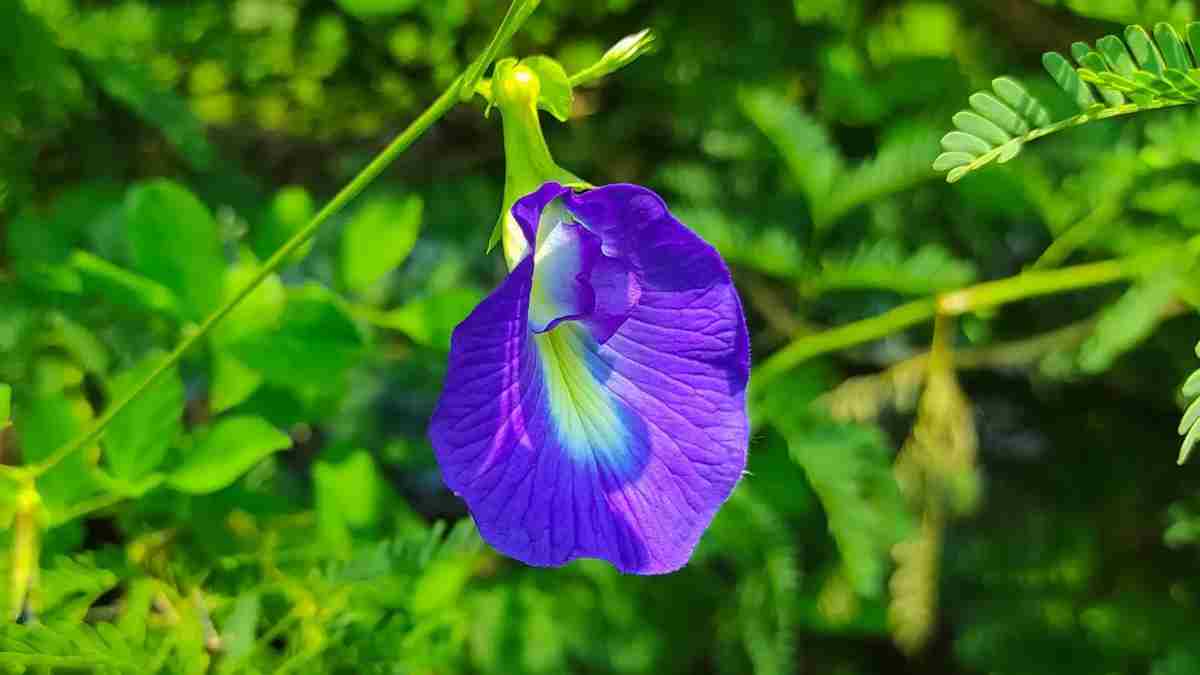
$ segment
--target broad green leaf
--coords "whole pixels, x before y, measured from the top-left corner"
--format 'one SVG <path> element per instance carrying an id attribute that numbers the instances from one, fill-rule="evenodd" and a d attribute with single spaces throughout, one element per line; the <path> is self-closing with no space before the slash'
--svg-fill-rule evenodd
<path id="1" fill-rule="evenodd" d="M 198 321 L 206 317 L 220 302 L 225 264 L 217 227 L 208 209 L 188 190 L 170 181 L 158 180 L 137 186 L 130 191 L 126 205 L 127 231 L 135 265 L 140 272 L 174 292 L 186 317 Z"/>
<path id="2" fill-rule="evenodd" d="M 42 461 L 80 434 L 91 420 L 92 410 L 82 397 L 69 397 L 63 392 L 41 394 L 23 406 L 17 429 L 25 462 L 31 464 Z M 87 497 L 95 491 L 96 483 L 92 476 L 95 451 L 93 447 L 69 456 L 38 479 L 38 490 L 47 506 L 51 511 L 67 507 Z"/>
<path id="3" fill-rule="evenodd" d="M 278 275 L 270 274 L 212 330 L 213 344 L 224 347 L 251 336 L 276 331 L 287 304 L 287 291 Z M 223 292 L 222 297 L 225 302 L 231 301 L 251 283 L 259 272 L 260 264 L 251 256 L 245 253 L 224 274 Z"/>
<path id="4" fill-rule="evenodd" d="M 434 293 L 411 301 L 399 308 L 382 314 L 377 319 L 377 324 L 402 332 L 415 342 L 429 348 L 448 351 L 453 330 L 486 295 L 476 288 L 464 287 Z"/>
<path id="5" fill-rule="evenodd" d="M 223 419 L 201 436 L 179 467 L 168 476 L 167 483 L 176 490 L 192 494 L 206 494 L 225 488 L 266 457 L 291 446 L 291 439 L 262 418 L 250 416 L 236 416 Z"/>
<path id="6" fill-rule="evenodd" d="M 252 233 L 252 244 L 255 255 L 261 260 L 266 260 L 312 220 L 315 213 L 315 207 L 312 197 L 302 186 L 286 186 L 275 193 L 266 212 L 254 227 Z M 304 259 L 312 249 L 314 240 L 310 238 L 294 252 L 288 260 L 288 264 L 295 264 Z"/>
<path id="7" fill-rule="evenodd" d="M 343 308 L 338 298 L 326 288 L 314 283 L 291 291 L 276 331 L 248 335 L 228 345 L 228 351 L 249 367 L 261 372 L 268 381 L 299 390 L 326 389 L 340 381 L 349 369 L 357 365 L 364 353 L 365 341 L 357 326 Z"/>
<path id="8" fill-rule="evenodd" d="M 88 372 L 96 374 L 105 374 L 108 370 L 110 359 L 107 347 L 89 328 L 60 314 L 54 314 L 51 319 L 50 326 L 45 337 L 47 343 L 61 348 L 74 359 L 74 362 Z"/>
<path id="9" fill-rule="evenodd" d="M 313 466 L 313 481 L 318 523 L 324 533 L 332 542 L 344 542 L 349 535 L 349 529 L 370 527 L 378 521 L 381 495 L 381 483 L 373 458 L 365 450 L 356 450 L 341 458 L 320 460 Z"/>
<path id="10" fill-rule="evenodd" d="M 343 282 L 350 291 L 361 293 L 405 261 L 419 237 L 422 219 L 423 202 L 419 196 L 411 195 L 403 199 L 392 197 L 380 197 L 368 202 L 356 212 L 344 229 L 341 245 L 341 269 Z"/>
<path id="11" fill-rule="evenodd" d="M 523 59 L 521 63 L 531 69 L 538 77 L 540 84 L 540 88 L 537 105 L 563 123 L 569 119 L 573 100 L 572 86 L 564 69 L 556 60 L 546 56 L 538 55 Z"/>
<path id="12" fill-rule="evenodd" d="M 71 264 L 80 275 L 83 292 L 112 303 L 167 316 L 179 316 L 178 303 L 172 291 L 159 283 L 113 264 L 86 251 L 78 250 L 71 255 Z"/>
<path id="13" fill-rule="evenodd" d="M 262 374 L 246 365 L 231 353 L 216 348 L 213 353 L 209 404 L 213 413 L 219 414 L 239 405 L 247 400 L 258 390 L 264 379 Z"/>
<path id="14" fill-rule="evenodd" d="M 161 465 L 170 446 L 181 433 L 185 399 L 184 387 L 177 370 L 172 366 L 156 382 L 137 396 L 109 423 L 103 438 L 104 456 L 111 475 L 119 480 L 133 482 L 144 478 Z M 131 369 L 121 373 L 112 379 L 108 388 L 109 402 L 118 401 L 131 394 L 162 362 L 166 355 L 160 353 L 149 356 Z"/>
<path id="15" fill-rule="evenodd" d="M 262 373 L 244 364 L 232 351 L 234 345 L 240 340 L 268 338 L 269 334 L 277 329 L 287 303 L 287 292 L 278 275 L 270 274 L 212 332 L 212 379 L 210 387 L 210 406 L 214 413 L 221 413 L 244 402 L 256 391 L 263 381 Z M 249 253 L 243 253 L 238 262 L 228 270 L 225 276 L 224 299 L 229 301 L 244 289 L 257 275 L 259 265 Z"/>

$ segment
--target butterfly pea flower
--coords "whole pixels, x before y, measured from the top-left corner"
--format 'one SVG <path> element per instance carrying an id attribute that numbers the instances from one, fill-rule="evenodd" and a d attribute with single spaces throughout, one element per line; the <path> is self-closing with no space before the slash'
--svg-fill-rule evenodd
<path id="1" fill-rule="evenodd" d="M 749 431 L 745 395 L 749 371 L 748 337 L 742 307 L 728 270 L 717 251 L 675 218 L 658 194 L 634 184 L 612 184 L 579 191 L 550 180 L 513 202 L 503 237 L 510 270 L 505 280 L 454 330 L 444 388 L 428 432 L 447 486 L 465 500 L 483 538 L 500 552 L 534 566 L 558 566 L 577 558 L 601 558 L 626 573 L 655 574 L 676 570 L 687 562 L 703 532 L 744 472 Z M 501 102 L 507 136 L 511 112 Z"/>

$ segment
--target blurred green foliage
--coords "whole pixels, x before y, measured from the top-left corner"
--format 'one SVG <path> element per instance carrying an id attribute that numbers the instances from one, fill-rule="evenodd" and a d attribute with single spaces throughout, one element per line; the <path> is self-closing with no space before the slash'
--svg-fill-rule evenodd
<path id="1" fill-rule="evenodd" d="M 0 466 L 43 462 L 128 395 L 138 394 L 100 438 L 40 475 L 30 490 L 0 471 L 0 672 L 221 673 L 1146 673 L 1198 673 L 1200 514 L 1192 467 L 1173 467 L 1173 430 L 1184 397 L 1200 394 L 1196 370 L 1200 111 L 1190 107 L 1086 124 L 1031 144 L 1016 161 L 973 171 L 949 187 L 932 168 L 941 135 L 953 125 L 999 144 L 990 116 L 953 117 L 998 75 L 1009 75 L 1057 121 L 1078 112 L 1080 89 L 1043 73 L 1042 53 L 1165 20 L 1185 36 L 1194 3 L 1170 0 L 812 0 L 718 3 L 544 0 L 500 55 L 540 56 L 548 141 L 559 164 L 594 184 L 628 180 L 653 187 L 730 262 L 747 308 L 758 364 L 791 350 L 809 354 L 755 390 L 749 471 L 684 570 L 663 578 L 623 577 L 594 560 L 551 571 L 524 567 L 485 549 L 458 500 L 443 488 L 424 431 L 442 380 L 451 330 L 503 275 L 501 257 L 483 255 L 502 199 L 504 168 L 498 123 L 479 100 L 457 108 L 146 391 L 136 389 L 184 336 L 252 280 L 263 262 L 484 50 L 508 8 L 501 0 L 194 0 L 14 0 L 0 6 Z M 602 59 L 614 41 L 650 26 L 658 37 L 633 38 Z M 1200 438 L 1198 403 L 1179 426 Z M 1028 293 L 1028 279 L 1055 279 L 1055 289 Z M 955 135 L 952 152 L 983 150 Z"/>

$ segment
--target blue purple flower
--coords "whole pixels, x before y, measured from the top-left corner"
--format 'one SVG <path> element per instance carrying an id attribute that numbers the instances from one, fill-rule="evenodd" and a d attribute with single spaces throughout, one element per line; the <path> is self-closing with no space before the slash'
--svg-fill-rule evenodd
<path id="1" fill-rule="evenodd" d="M 744 396 L 749 372 L 748 336 L 741 304 L 726 267 L 715 250 L 671 215 L 662 199 L 646 188 L 627 184 L 608 185 L 577 193 L 553 181 L 517 201 L 511 211 L 522 232 L 521 255 L 506 279 L 454 331 L 445 388 L 431 422 L 430 435 L 446 484 L 466 501 L 484 539 L 500 551 L 534 566 L 555 566 L 583 556 L 606 559 L 623 572 L 650 574 L 670 572 L 684 565 L 721 504 L 727 499 L 744 470 L 749 430 Z"/>

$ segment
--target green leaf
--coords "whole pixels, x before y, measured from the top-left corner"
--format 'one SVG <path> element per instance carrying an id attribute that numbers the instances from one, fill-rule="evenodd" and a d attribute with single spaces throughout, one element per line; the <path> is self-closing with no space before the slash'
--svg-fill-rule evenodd
<path id="1" fill-rule="evenodd" d="M 341 459 L 322 459 L 313 466 L 313 481 L 318 522 L 325 535 L 335 542 L 342 541 L 348 536 L 348 529 L 370 527 L 378 522 L 380 515 L 381 483 L 375 463 L 370 454 L 363 450 L 356 450 Z"/>
<path id="2" fill-rule="evenodd" d="M 376 318 L 376 324 L 402 332 L 415 342 L 423 346 L 443 351 L 449 350 L 452 331 L 486 296 L 481 290 L 470 287 L 462 287 L 438 292 L 410 301 L 401 307 L 382 314 Z"/>
<path id="3" fill-rule="evenodd" d="M 827 202 L 835 181 L 842 173 L 844 168 L 841 153 L 833 144 L 823 126 L 793 103 L 772 90 L 761 88 L 739 91 L 738 100 L 742 110 L 779 151 L 809 202 L 810 209 L 817 211 Z"/>
<path id="4" fill-rule="evenodd" d="M 81 277 L 83 292 L 112 303 L 157 314 L 175 317 L 179 314 L 178 301 L 170 289 L 152 280 L 113 264 L 86 251 L 74 251 L 71 257 L 71 264 Z"/>
<path id="5" fill-rule="evenodd" d="M 1080 77 L 1073 66 L 1068 62 L 1066 58 L 1056 52 L 1048 52 L 1043 55 L 1043 65 L 1058 85 L 1062 89 L 1070 96 L 1079 110 L 1085 111 L 1097 104 L 1096 100 L 1090 88 Z"/>
<path id="6" fill-rule="evenodd" d="M 787 441 L 792 459 L 802 468 L 825 511 L 829 529 L 838 547 L 847 575 L 857 594 L 868 597 L 878 596 L 881 592 L 891 547 L 902 538 L 907 525 L 905 505 L 892 473 L 890 450 L 881 432 L 861 425 L 832 423 L 809 416 L 783 416 L 776 417 L 775 423 Z"/>
<path id="7" fill-rule="evenodd" d="M 556 60 L 546 56 L 539 55 L 522 59 L 521 63 L 531 69 L 538 77 L 540 84 L 538 99 L 538 106 L 549 113 L 561 122 L 567 121 L 570 116 L 573 100 L 572 86 L 564 69 Z"/>
<path id="8" fill-rule="evenodd" d="M 846 576 L 858 595 L 875 598 L 881 594 L 892 546 L 906 537 L 913 524 L 892 470 L 892 449 L 880 429 L 873 426 L 833 421 L 813 403 L 825 389 L 827 377 L 816 365 L 797 372 L 795 377 L 774 386 L 761 402 L 758 412 L 777 429 L 786 442 L 791 459 L 803 470 L 825 513 L 828 528 L 838 549 Z"/>
<path id="9" fill-rule="evenodd" d="M 211 332 L 212 354 L 212 375 L 209 404 L 213 412 L 218 414 L 236 406 L 248 399 L 264 381 L 262 373 L 244 364 L 233 352 L 233 348 L 240 340 L 263 339 L 278 328 L 287 303 L 287 292 L 278 275 L 270 274 Z M 245 251 L 236 264 L 230 267 L 225 276 L 224 298 L 227 303 L 239 293 L 258 275 L 259 263 Z"/>
<path id="10" fill-rule="evenodd" d="M 1162 54 L 1166 67 L 1180 71 L 1185 72 L 1194 67 L 1188 52 L 1188 46 L 1183 42 L 1175 28 L 1170 23 L 1160 22 L 1154 26 L 1154 35 Z"/>
<path id="11" fill-rule="evenodd" d="M 854 209 L 882 198 L 908 190 L 935 177 L 930 167 L 935 158 L 934 140 L 938 137 L 933 129 L 918 126 L 899 130 L 886 136 L 875 156 L 842 173 L 833 185 L 833 193 L 824 200 L 819 222 L 832 225 Z"/>
<path id="12" fill-rule="evenodd" d="M 184 187 L 166 180 L 158 180 L 132 188 L 127 198 L 126 209 L 127 230 L 136 269 L 171 290 L 181 302 L 184 315 L 195 321 L 202 320 L 217 307 L 221 298 L 225 263 L 216 224 L 207 208 Z"/>
<path id="13" fill-rule="evenodd" d="M 290 447 L 292 442 L 289 436 L 280 431 L 262 418 L 251 416 L 234 416 L 222 420 L 200 437 L 181 465 L 167 476 L 167 484 L 176 490 L 192 494 L 206 494 L 225 488 L 267 456 Z"/>
<path id="14" fill-rule="evenodd" d="M 228 345 L 228 351 L 249 367 L 261 372 L 268 381 L 303 391 L 325 390 L 342 379 L 348 370 L 358 364 L 364 353 L 365 341 L 357 326 L 344 309 L 336 296 L 325 288 L 314 283 L 290 291 L 285 308 L 275 331 L 247 335 Z"/>
<path id="15" fill-rule="evenodd" d="M 52 392 L 36 397 L 22 408 L 22 416 L 17 427 L 24 459 L 29 464 L 40 462 L 77 436 L 91 417 L 91 410 L 82 398 L 70 398 L 62 392 Z M 89 457 L 89 450 L 70 455 L 38 479 L 38 490 L 49 509 L 55 509 L 68 507 L 93 493 L 97 487 L 92 475 L 92 461 Z"/>
<path id="16" fill-rule="evenodd" d="M 221 633 L 223 640 L 222 650 L 224 658 L 219 662 L 218 673 L 237 672 L 234 668 L 227 667 L 250 654 L 255 644 L 261 607 L 261 599 L 259 593 L 246 593 L 237 597 L 231 613 L 221 626 Z"/>
<path id="17" fill-rule="evenodd" d="M 905 294 L 920 295 L 942 292 L 962 287 L 974 281 L 977 272 L 972 262 L 956 259 L 944 248 L 935 244 L 927 244 L 911 254 L 907 253 L 892 240 L 883 240 L 873 245 L 861 248 L 850 256 L 830 258 L 822 261 L 821 269 L 815 276 L 804 279 L 805 290 L 811 292 L 851 289 L 885 289 Z"/>
<path id="18" fill-rule="evenodd" d="M 278 275 L 270 274 L 234 309 L 212 331 L 211 338 L 214 345 L 225 347 L 245 338 L 277 330 L 287 304 L 287 291 Z M 224 274 L 222 301 L 230 302 L 251 283 L 259 273 L 260 265 L 251 255 L 243 254 Z"/>
<path id="19" fill-rule="evenodd" d="M 47 344 L 58 346 L 73 358 L 74 362 L 90 373 L 101 374 L 108 372 L 109 356 L 107 347 L 89 328 L 60 314 L 54 314 L 50 322 L 50 327 L 45 337 Z"/>
<path id="20" fill-rule="evenodd" d="M 11 386 L 5 383 L 0 383 L 0 433 L 11 424 L 11 397 L 12 391 Z"/>
<path id="21" fill-rule="evenodd" d="M 171 367 L 153 384 L 134 399 L 108 424 L 103 439 L 104 455 L 111 475 L 119 480 L 133 482 L 146 477 L 161 465 L 171 444 L 176 440 L 181 432 L 185 392 L 177 368 Z M 137 365 L 113 378 L 108 388 L 110 401 L 117 401 L 132 393 L 165 359 L 165 354 L 154 354 L 144 359 Z"/>
<path id="22" fill-rule="evenodd" d="M 152 672 L 155 655 L 145 653 L 132 644 L 116 627 L 109 623 L 90 624 L 81 621 L 71 622 L 62 621 L 51 625 L 36 623 L 28 625 L 0 624 L 0 663 L 15 668 L 17 672 L 25 672 L 24 668 L 43 669 L 47 672 L 80 672 L 143 673 Z"/>
<path id="23" fill-rule="evenodd" d="M 302 186 L 287 186 L 276 192 L 266 213 L 252 230 L 252 244 L 255 255 L 261 260 L 266 260 L 314 218 L 315 208 L 312 197 Z M 286 264 L 296 264 L 306 258 L 313 246 L 314 240 L 310 238 L 290 256 Z"/>
<path id="24" fill-rule="evenodd" d="M 236 357 L 226 351 L 214 350 L 213 355 L 209 405 L 215 414 L 223 413 L 239 405 L 247 400 L 259 389 L 264 379 L 262 374 L 246 365 Z"/>
<path id="25" fill-rule="evenodd" d="M 405 198 L 383 197 L 370 201 L 358 210 L 344 229 L 341 245 L 341 269 L 343 282 L 349 290 L 360 294 L 401 264 L 411 252 L 419 236 L 422 220 L 423 202 L 419 196 L 411 195 Z"/>

